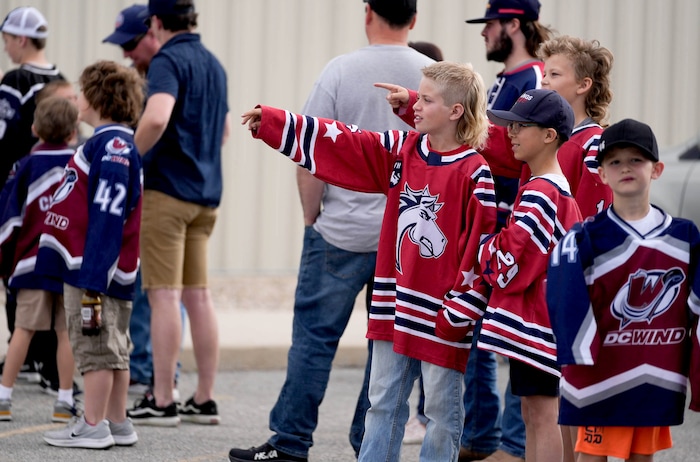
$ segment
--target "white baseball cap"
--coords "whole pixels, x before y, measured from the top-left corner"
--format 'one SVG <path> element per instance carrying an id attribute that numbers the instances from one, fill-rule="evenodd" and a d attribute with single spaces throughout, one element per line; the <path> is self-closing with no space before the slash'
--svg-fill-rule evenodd
<path id="1" fill-rule="evenodd" d="M 5 19 L 0 27 L 0 31 L 17 36 L 24 36 L 32 38 L 42 39 L 48 37 L 48 30 L 39 30 L 42 26 L 46 29 L 48 24 L 45 18 L 40 11 L 33 7 L 18 7 L 10 12 Z"/>

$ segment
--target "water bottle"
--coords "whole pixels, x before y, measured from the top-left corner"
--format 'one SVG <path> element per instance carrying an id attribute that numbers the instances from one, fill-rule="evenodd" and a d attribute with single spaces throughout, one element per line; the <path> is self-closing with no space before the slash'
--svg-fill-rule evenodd
<path id="1" fill-rule="evenodd" d="M 95 336 L 99 334 L 101 325 L 101 300 L 98 294 L 89 294 L 86 292 L 82 298 L 81 316 L 82 320 L 82 335 Z"/>

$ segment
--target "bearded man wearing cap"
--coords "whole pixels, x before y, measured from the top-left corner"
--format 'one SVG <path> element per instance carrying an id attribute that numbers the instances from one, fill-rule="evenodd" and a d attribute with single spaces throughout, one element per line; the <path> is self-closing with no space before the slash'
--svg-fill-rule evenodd
<path id="1" fill-rule="evenodd" d="M 480 321 L 475 331 L 474 340 L 465 375 L 465 424 L 461 442 L 460 462 L 482 460 L 486 462 L 525 462 L 525 427 L 522 419 L 520 399 L 512 395 L 509 385 L 506 390 L 502 415 L 496 378 L 497 360 L 494 353 L 477 349 L 476 344 L 481 327 Z M 536 0 L 491 0 L 487 5 L 485 15 L 480 18 L 466 20 L 470 24 L 484 24 L 481 34 L 485 39 L 486 56 L 489 61 L 502 62 L 505 67 L 498 75 L 488 94 L 488 110 L 508 110 L 523 92 L 541 87 L 544 65 L 536 56 L 536 51 L 540 44 L 549 38 L 551 31 L 539 22 L 540 2 Z M 491 126 L 487 148 L 482 151 L 491 168 L 494 179 L 499 216 L 498 225 L 503 226 L 513 206 L 518 189 L 520 175 L 523 163 L 514 157 L 506 127 Z"/>
<path id="2" fill-rule="evenodd" d="M 9 70 L 2 78 L 0 85 L 0 185 L 4 185 L 14 163 L 28 154 L 38 139 L 33 134 L 31 128 L 33 122 L 36 105 L 35 96 L 47 82 L 65 79 L 56 66 L 48 62 L 44 52 L 48 35 L 48 23 L 40 11 L 32 7 L 20 7 L 11 11 L 4 20 L 0 28 L 5 46 L 5 50 L 12 62 L 20 66 L 15 69 Z M 51 330 L 37 332 L 32 339 L 26 359 L 20 375 L 42 383 L 47 391 L 58 383 L 58 375 L 56 365 L 56 354 L 57 342 L 55 332 Z M 7 320 L 10 333 L 14 330 L 15 311 L 16 305 L 14 297 L 15 290 L 10 288 L 5 280 Z M 40 377 L 36 366 L 37 362 L 42 364 Z"/>

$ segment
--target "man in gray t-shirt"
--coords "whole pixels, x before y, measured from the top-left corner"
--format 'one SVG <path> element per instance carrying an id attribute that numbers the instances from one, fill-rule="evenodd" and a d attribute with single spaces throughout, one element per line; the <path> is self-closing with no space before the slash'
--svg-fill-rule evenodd
<path id="1" fill-rule="evenodd" d="M 309 447 L 313 444 L 312 435 L 318 421 L 318 408 L 323 398 L 339 340 L 348 322 L 358 295 L 366 285 L 370 296 L 380 230 L 385 204 L 385 195 L 360 193 L 325 184 L 300 167 L 296 176 L 306 227 L 295 299 L 292 344 L 288 357 L 286 382 L 270 415 L 270 429 L 275 433 L 268 442 L 256 448 L 230 450 L 230 461 L 268 460 L 307 461 Z M 330 61 L 320 75 L 302 111 L 306 115 L 335 119 L 370 131 L 406 130 L 410 128 L 395 115 L 385 99 L 386 91 L 372 86 L 377 82 L 392 82 L 408 88 L 417 88 L 422 76 L 421 69 L 432 63 L 431 59 L 408 46 L 408 34 L 415 24 L 417 0 L 365 0 L 365 27 L 369 45 L 353 52 L 339 56 Z M 351 429 L 350 442 L 358 455 L 364 430 L 364 417 L 369 404 L 367 393 L 368 369 Z"/>

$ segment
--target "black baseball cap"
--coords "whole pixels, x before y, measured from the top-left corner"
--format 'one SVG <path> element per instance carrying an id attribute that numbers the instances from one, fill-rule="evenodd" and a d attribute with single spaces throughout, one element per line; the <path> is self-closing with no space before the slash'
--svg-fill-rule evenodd
<path id="1" fill-rule="evenodd" d="M 384 18 L 390 23 L 397 24 L 403 24 L 408 22 L 417 12 L 417 0 L 363 0 L 364 3 L 368 3 L 372 10 Z"/>
<path id="2" fill-rule="evenodd" d="M 520 96 L 509 111 L 501 110 L 487 110 L 488 117 L 495 125 L 506 126 L 512 122 L 524 122 L 535 123 L 543 127 L 555 129 L 563 141 L 569 140 L 574 124 L 574 113 L 568 102 L 556 92 L 548 89 L 533 89 L 525 92 Z"/>
<path id="3" fill-rule="evenodd" d="M 632 119 L 625 119 L 610 126 L 603 131 L 600 140 L 596 160 L 600 164 L 609 150 L 614 147 L 633 146 L 641 150 L 646 157 L 655 162 L 659 161 L 658 145 L 654 134 L 649 125 Z"/>
<path id="4" fill-rule="evenodd" d="M 496 19 L 523 18 L 534 21 L 539 19 L 540 3 L 538 0 L 490 0 L 487 4 L 485 16 L 481 18 L 466 20 L 467 23 L 485 23 L 491 20 Z"/>

